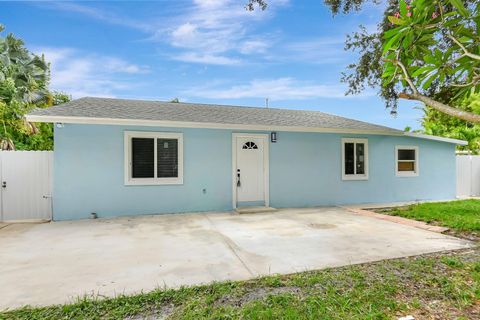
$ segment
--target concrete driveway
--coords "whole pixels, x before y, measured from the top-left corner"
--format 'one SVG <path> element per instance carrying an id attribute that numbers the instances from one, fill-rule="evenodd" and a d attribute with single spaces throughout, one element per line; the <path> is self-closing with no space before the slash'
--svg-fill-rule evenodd
<path id="1" fill-rule="evenodd" d="M 88 294 L 113 295 L 121 293 L 132 293 L 164 286 L 190 285 L 215 281 L 248 279 L 262 275 L 293 272 L 379 260 L 468 247 L 469 243 L 459 239 L 391 222 L 353 214 L 341 208 L 283 209 L 277 212 L 251 215 L 238 215 L 230 213 L 201 213 L 90 220 L 41 224 L 24 224 L 10 225 L 0 229 L 0 309 L 16 307 L 27 304 L 38 305 L 64 303 L 79 295 Z"/>

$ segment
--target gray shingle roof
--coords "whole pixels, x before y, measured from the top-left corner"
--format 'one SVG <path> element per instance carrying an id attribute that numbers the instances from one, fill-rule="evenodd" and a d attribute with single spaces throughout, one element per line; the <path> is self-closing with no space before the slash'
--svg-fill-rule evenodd
<path id="1" fill-rule="evenodd" d="M 78 117 L 84 118 L 101 119 L 141 120 L 160 121 L 189 122 L 204 124 L 216 124 L 237 126 L 242 125 L 252 125 L 270 127 L 300 127 L 339 130 L 346 130 L 398 134 L 402 134 L 399 130 L 316 111 L 293 110 L 270 108 L 247 107 L 190 103 L 176 103 L 156 101 L 133 100 L 85 97 L 61 105 L 43 109 L 35 109 L 26 117 L 38 121 L 50 122 L 47 119 L 54 117 L 66 117 L 74 121 Z"/>

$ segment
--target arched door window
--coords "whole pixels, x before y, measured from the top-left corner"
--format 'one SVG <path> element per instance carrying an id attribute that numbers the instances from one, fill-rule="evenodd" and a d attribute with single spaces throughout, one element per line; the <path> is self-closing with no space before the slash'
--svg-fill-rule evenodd
<path id="1" fill-rule="evenodd" d="M 246 142 L 245 142 L 242 148 L 243 149 L 258 149 L 258 147 L 254 142 L 250 141 Z"/>

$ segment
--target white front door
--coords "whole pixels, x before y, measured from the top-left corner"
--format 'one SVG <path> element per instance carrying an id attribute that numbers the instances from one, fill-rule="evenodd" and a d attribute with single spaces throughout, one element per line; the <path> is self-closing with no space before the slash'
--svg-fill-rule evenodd
<path id="1" fill-rule="evenodd" d="M 268 135 L 260 134 L 234 134 L 234 174 L 234 195 L 236 192 L 236 202 L 262 202 L 268 206 Z"/>

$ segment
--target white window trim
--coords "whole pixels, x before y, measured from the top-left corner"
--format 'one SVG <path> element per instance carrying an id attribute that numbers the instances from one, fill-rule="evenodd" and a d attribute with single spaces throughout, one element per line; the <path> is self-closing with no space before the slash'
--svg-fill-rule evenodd
<path id="1" fill-rule="evenodd" d="M 155 132 L 133 131 L 124 131 L 124 185 L 162 185 L 183 184 L 183 133 L 167 132 Z M 154 178 L 132 178 L 132 154 L 131 150 L 132 146 L 131 141 L 132 138 L 155 138 L 178 139 L 178 177 L 174 178 L 157 178 L 157 143 L 154 144 Z"/>
<path id="2" fill-rule="evenodd" d="M 414 177 L 419 176 L 419 150 L 418 146 L 405 146 L 397 145 L 395 148 L 395 173 L 397 177 Z M 414 150 L 415 152 L 415 160 L 413 161 L 410 160 L 409 162 L 414 162 L 415 164 L 415 170 L 414 172 L 406 171 L 399 171 L 398 168 L 398 161 L 399 163 L 398 155 L 398 151 L 400 150 Z M 406 160 L 399 160 L 401 161 L 405 161 L 406 163 Z"/>
<path id="3" fill-rule="evenodd" d="M 342 152 L 342 180 L 368 180 L 369 174 L 369 167 L 368 163 L 369 158 L 368 153 L 368 139 L 350 138 L 342 138 L 341 144 Z M 365 174 L 355 174 L 349 175 L 345 174 L 345 143 L 363 143 L 365 148 L 364 152 L 365 154 Z M 356 171 L 356 146 L 354 149 L 354 167 Z"/>

